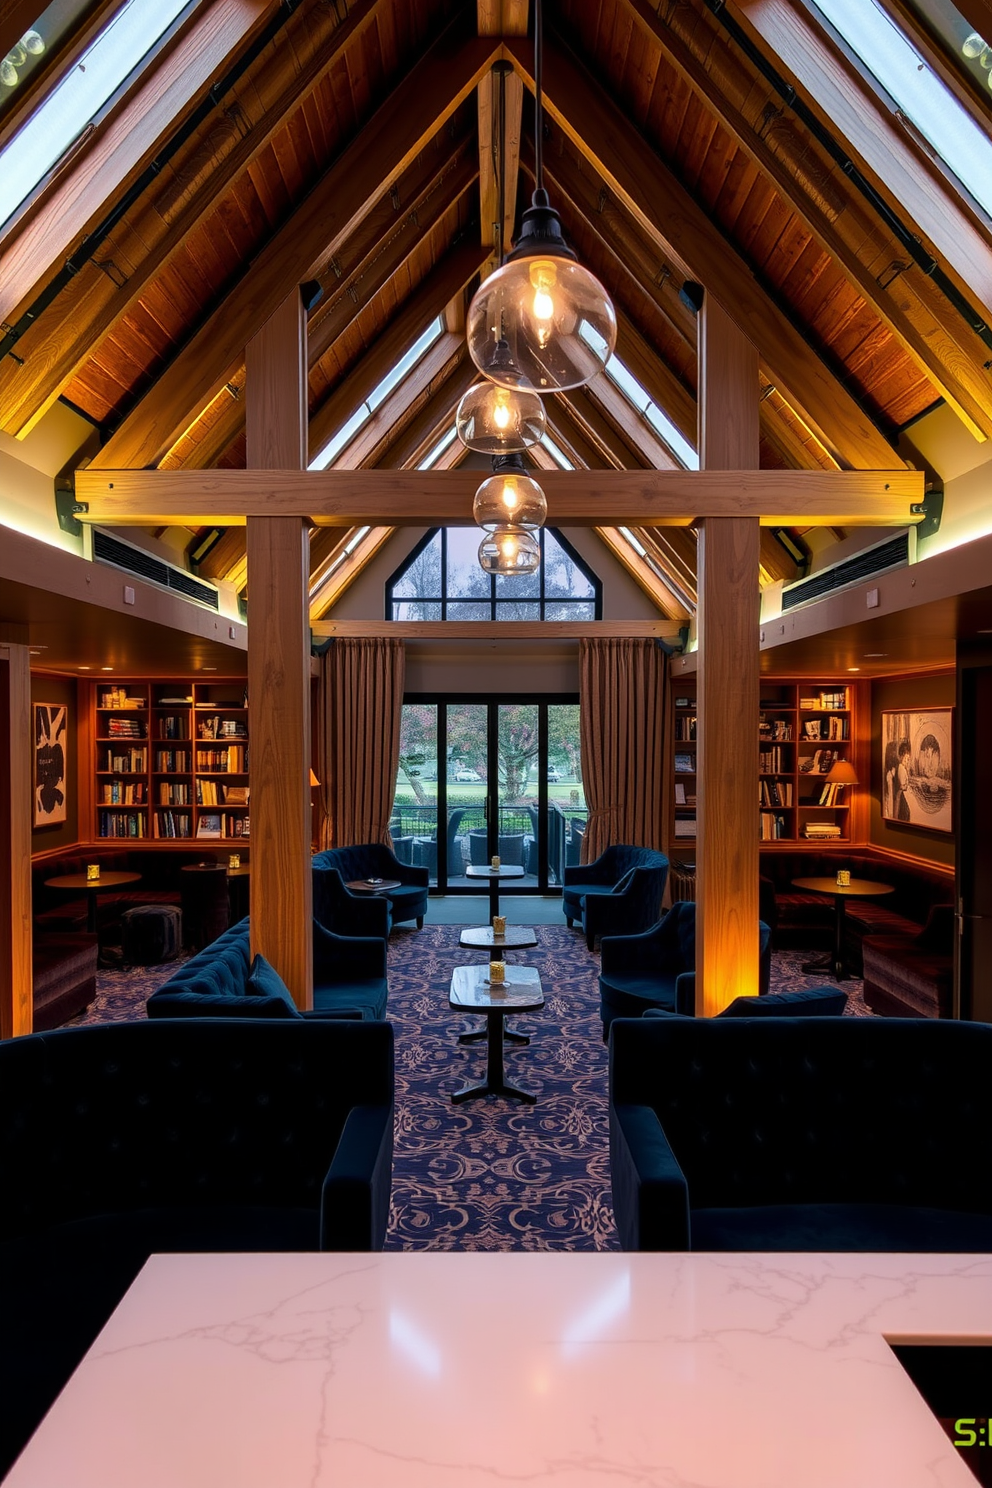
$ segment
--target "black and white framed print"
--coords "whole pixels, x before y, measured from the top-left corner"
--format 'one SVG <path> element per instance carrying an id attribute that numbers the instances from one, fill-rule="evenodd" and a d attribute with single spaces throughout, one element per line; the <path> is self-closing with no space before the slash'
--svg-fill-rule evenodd
<path id="1" fill-rule="evenodd" d="M 952 741 L 953 707 L 943 707 L 924 710 L 883 711 L 881 715 L 882 767 L 882 815 L 885 820 L 949 833 L 953 830 L 952 805 L 953 764 Z"/>
<path id="2" fill-rule="evenodd" d="M 34 716 L 33 789 L 33 825 L 37 827 L 64 823 L 67 817 L 66 800 L 66 780 L 67 708 L 63 705 L 35 703 L 33 707 Z"/>

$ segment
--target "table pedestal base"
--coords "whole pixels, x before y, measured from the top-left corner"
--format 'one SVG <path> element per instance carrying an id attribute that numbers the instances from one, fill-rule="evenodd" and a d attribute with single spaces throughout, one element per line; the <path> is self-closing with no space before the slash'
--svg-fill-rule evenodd
<path id="1" fill-rule="evenodd" d="M 486 1012 L 487 1060 L 486 1077 L 484 1081 L 470 1084 L 451 1095 L 452 1102 L 458 1104 L 490 1094 L 516 1099 L 532 1104 L 537 1100 L 535 1095 L 506 1082 L 503 1065 L 504 1013 L 499 1009 Z M 519 1041 L 522 1036 L 511 1036 L 514 1042 Z M 475 1038 L 474 1034 L 466 1037 Z"/>

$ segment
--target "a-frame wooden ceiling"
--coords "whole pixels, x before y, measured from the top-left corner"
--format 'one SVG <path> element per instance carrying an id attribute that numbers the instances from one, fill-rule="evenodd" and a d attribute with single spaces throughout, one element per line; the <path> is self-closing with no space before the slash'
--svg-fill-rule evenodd
<path id="1" fill-rule="evenodd" d="M 61 396 L 102 428 L 101 467 L 244 465 L 244 343 L 295 282 L 318 281 L 322 292 L 309 315 L 311 454 L 322 447 L 434 317 L 443 316 L 446 330 L 336 464 L 414 466 L 450 424 L 457 400 L 473 378 L 462 335 L 466 302 L 494 261 L 496 161 L 502 148 L 515 216 L 533 189 L 533 56 L 527 0 L 358 0 L 303 0 L 295 7 L 202 0 L 153 66 L 1 242 L 0 427 L 20 436 Z M 619 356 L 682 433 L 696 439 L 696 319 L 679 292 L 693 278 L 718 295 L 760 349 L 762 468 L 893 467 L 899 430 L 943 398 L 981 438 L 992 436 L 992 382 L 986 320 L 992 319 L 992 246 L 988 226 L 882 109 L 800 0 L 663 0 L 545 0 L 545 178 L 568 240 L 611 290 L 619 317 Z M 590 387 L 548 401 L 550 434 L 575 464 L 606 468 L 670 467 L 672 454 L 605 375 Z M 624 559 L 653 593 L 652 562 L 670 575 L 692 605 L 695 555 L 691 529 L 639 533 L 648 561 Z M 864 141 L 841 129 L 802 84 L 796 37 L 836 87 L 858 96 Z M 244 581 L 243 531 L 227 531 L 199 566 L 204 576 Z M 386 534 L 374 528 L 321 593 L 322 611 Z M 313 533 L 313 574 L 325 576 L 348 539 L 326 528 Z M 495 63 L 510 61 L 505 139 L 494 137 Z M 768 532 L 763 537 L 765 575 L 794 578 L 796 565 Z M 0 27 L 20 24 L 24 7 L 0 0 Z M 895 189 L 878 165 L 880 142 L 894 161 Z M 907 252 L 906 227 L 925 245 L 922 256 Z M 673 617 L 686 608 L 661 594 Z M 0 143 L 18 120 L 0 121 Z"/>

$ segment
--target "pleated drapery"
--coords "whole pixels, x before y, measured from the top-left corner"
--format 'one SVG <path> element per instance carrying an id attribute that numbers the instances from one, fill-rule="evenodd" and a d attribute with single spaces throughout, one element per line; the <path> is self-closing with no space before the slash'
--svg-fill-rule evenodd
<path id="1" fill-rule="evenodd" d="M 667 802 L 665 759 L 666 723 L 666 656 L 654 640 L 628 638 L 580 640 L 580 732 L 582 773 L 589 816 L 580 854 L 583 863 L 597 858 L 608 846 L 620 843 L 658 848 L 664 843 Z"/>
<path id="2" fill-rule="evenodd" d="M 318 833 L 321 849 L 373 842 L 392 846 L 389 824 L 398 766 L 405 670 L 404 642 L 388 638 L 336 639 L 322 658 L 318 698 L 317 755 L 323 766 L 320 775 L 321 820 Z"/>

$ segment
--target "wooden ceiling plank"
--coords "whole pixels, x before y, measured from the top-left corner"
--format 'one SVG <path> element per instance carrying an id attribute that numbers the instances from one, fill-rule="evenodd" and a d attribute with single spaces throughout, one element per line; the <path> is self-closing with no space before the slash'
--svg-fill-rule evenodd
<path id="1" fill-rule="evenodd" d="M 436 471 L 342 470 L 310 471 L 213 470 L 208 472 L 98 469 L 92 465 L 76 474 L 76 496 L 88 506 L 82 520 L 113 525 L 241 525 L 249 515 L 309 516 L 316 526 L 472 524 L 471 506 L 478 479 L 477 470 Z M 699 471 L 670 470 L 549 472 L 542 482 L 549 505 L 548 524 L 597 526 L 608 512 L 611 526 L 693 525 L 704 516 L 758 516 L 764 525 L 906 526 L 921 520 L 925 478 L 923 472 L 904 469 L 881 471 Z"/>
<path id="2" fill-rule="evenodd" d="M 443 310 L 452 297 L 474 277 L 485 260 L 486 252 L 480 243 L 468 241 L 450 251 L 431 272 L 358 365 L 310 417 L 310 459 L 314 459 L 341 425 L 350 417 L 424 330 Z M 440 340 L 450 346 L 461 338 L 443 332 Z"/>
<path id="3" fill-rule="evenodd" d="M 148 466 L 168 448 L 220 386 L 259 323 L 280 303 L 292 286 L 316 277 L 372 208 L 384 188 L 391 186 L 475 87 L 493 57 L 488 41 L 465 36 L 458 17 L 403 79 L 375 115 L 282 226 L 243 277 L 178 354 L 100 452 L 96 461 L 102 466 Z"/>
<path id="4" fill-rule="evenodd" d="M 380 468 L 404 469 L 415 468 L 452 424 L 457 406 L 462 396 L 478 379 L 478 372 L 470 360 L 463 339 L 462 354 L 453 365 L 448 376 L 432 393 L 417 412 L 416 416 L 401 429 L 396 431 L 386 444 L 377 463 Z"/>
<path id="5" fill-rule="evenodd" d="M 68 167 L 60 173 L 4 244 L 4 274 L 0 283 L 0 322 L 16 323 L 19 311 L 37 286 L 68 253 L 72 244 L 106 209 L 107 202 L 134 180 L 152 157 L 163 135 L 184 119 L 227 58 L 250 40 L 266 19 L 270 0 L 215 0 L 176 39 L 106 121 Z"/>
<path id="6" fill-rule="evenodd" d="M 894 116 L 883 107 L 877 94 L 829 44 L 799 0 L 738 0 L 734 7 L 745 27 L 778 67 L 785 70 L 832 133 L 841 136 L 866 168 L 872 182 L 900 217 L 905 219 L 941 259 L 963 293 L 976 299 L 987 320 L 992 320 L 992 247 L 951 186 L 934 171 L 927 170 Z"/>
<path id="7" fill-rule="evenodd" d="M 961 336 L 955 336 L 956 317 L 946 317 L 941 325 L 931 321 L 925 333 L 906 315 L 897 300 L 881 288 L 877 276 L 858 257 L 854 243 L 863 240 L 868 230 L 852 198 L 839 210 L 824 211 L 823 191 L 810 194 L 811 170 L 817 180 L 829 172 L 829 161 L 818 161 L 815 143 L 797 130 L 797 142 L 802 148 L 801 158 L 792 157 L 779 138 L 755 128 L 760 119 L 745 117 L 731 98 L 728 78 L 700 61 L 673 28 L 661 21 L 643 0 L 621 0 L 624 7 L 663 49 L 681 76 L 700 94 L 709 110 L 770 179 L 819 244 L 842 268 L 845 274 L 947 401 L 952 404 L 972 433 L 981 440 L 992 434 L 992 392 L 982 367 L 984 349 L 976 336 L 966 342 L 964 322 L 960 322 Z"/>
<path id="8" fill-rule="evenodd" d="M 604 465 L 623 470 L 645 468 L 645 463 L 640 455 L 635 452 L 626 435 L 626 428 L 618 428 L 606 415 L 587 387 L 583 387 L 558 394 L 548 401 L 550 405 L 565 410 L 585 437 L 600 453 Z"/>
<path id="9" fill-rule="evenodd" d="M 544 74 L 547 110 L 600 172 L 604 180 L 678 264 L 684 276 L 700 280 L 759 347 L 767 373 L 802 410 L 804 418 L 842 462 L 859 469 L 892 464 L 893 450 L 845 387 L 817 356 L 770 296 L 757 283 L 748 265 L 739 257 L 661 159 L 611 100 L 556 43 L 545 47 Z M 516 41 L 507 44 L 532 87 L 532 58 L 528 48 Z"/>

